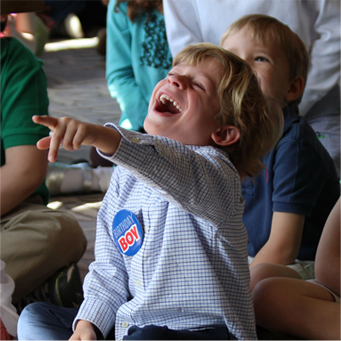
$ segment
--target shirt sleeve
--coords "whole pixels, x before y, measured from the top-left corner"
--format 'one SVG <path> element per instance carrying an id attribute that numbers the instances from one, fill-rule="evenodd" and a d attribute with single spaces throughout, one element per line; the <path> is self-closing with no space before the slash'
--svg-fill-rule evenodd
<path id="1" fill-rule="evenodd" d="M 125 309 L 124 304 L 132 297 L 129 289 L 128 266 L 118 248 L 113 247 L 112 222 L 116 213 L 116 202 L 121 195 L 126 200 L 122 177 L 129 173 L 130 179 L 139 180 L 150 186 L 162 196 L 167 198 L 171 202 L 189 212 L 208 221 L 215 221 L 214 226 L 223 226 L 226 233 L 226 221 L 239 221 L 233 227 L 239 230 L 243 225 L 239 223 L 244 205 L 240 200 L 241 194 L 239 175 L 224 152 L 211 147 L 193 147 L 197 150 L 191 150 L 191 146 L 185 146 L 173 140 L 158 136 L 148 135 L 126 130 L 110 124 L 105 125 L 119 131 L 122 137 L 120 144 L 115 154 L 111 156 L 100 153 L 104 157 L 113 161 L 118 165 L 112 177 L 109 189 L 101 206 L 98 216 L 95 249 L 95 261 L 90 265 L 89 270 L 84 282 L 84 299 L 74 323 L 81 319 L 86 320 L 96 325 L 105 338 L 115 323 L 115 318 L 119 309 Z M 243 243 L 247 239 L 243 237 Z"/>
<path id="2" fill-rule="evenodd" d="M 114 12 L 114 8 L 116 1 L 110 0 L 107 10 L 107 42 L 106 65 L 106 75 L 109 91 L 111 96 L 116 99 L 122 112 L 120 124 L 127 118 L 130 124 L 124 126 L 125 128 L 137 130 L 141 127 L 148 110 L 148 104 L 135 80 L 133 68 L 131 43 L 132 39 L 131 32 L 129 26 L 129 18 L 126 11 L 126 4 L 119 4 L 118 13 Z"/>
<path id="3" fill-rule="evenodd" d="M 324 188 L 328 174 L 324 162 L 317 154 L 310 144 L 303 141 L 298 141 L 294 139 L 287 139 L 284 143 L 280 143 L 276 155 L 275 165 L 273 170 L 274 174 L 273 211 L 293 213 L 306 216 L 310 216 Z M 309 175 L 307 173 L 308 169 Z"/>
<path id="4" fill-rule="evenodd" d="M 226 212 L 234 214 L 236 198 L 241 198 L 240 178 L 236 170 L 224 152 L 211 147 L 186 146 L 176 141 L 164 137 L 142 134 L 117 128 L 122 137 L 118 151 L 111 157 L 100 154 L 105 157 L 133 172 L 135 176 L 158 191 L 168 200 L 189 213 L 210 221 L 216 221 L 217 216 L 226 217 Z M 115 128 L 113 124 L 106 125 Z"/>
<path id="5" fill-rule="evenodd" d="M 165 19 L 168 43 L 173 57 L 183 48 L 191 44 L 200 43 L 204 41 L 198 24 L 195 1 L 189 0 L 164 0 L 163 2 Z"/>
<path id="6" fill-rule="evenodd" d="M 4 149 L 11 147 L 22 145 L 35 145 L 37 141 L 48 134 L 49 129 L 43 126 L 35 124 L 32 120 L 32 115 L 48 115 L 48 109 L 47 82 L 45 74 L 42 69 L 42 62 L 35 58 L 35 56 L 18 41 L 14 37 L 9 40 L 10 47 L 9 54 L 6 58 L 6 62 L 1 73 L 2 80 L 1 81 L 2 93 L 1 104 L 1 135 Z"/>
<path id="7" fill-rule="evenodd" d="M 304 116 L 314 104 L 327 94 L 340 80 L 340 1 L 330 0 L 323 0 L 319 1 L 310 1 L 302 2 L 302 6 L 306 6 L 306 11 L 312 17 L 316 17 L 314 28 L 314 32 L 310 33 L 313 39 L 312 48 L 310 52 L 310 61 L 311 63 L 308 75 L 307 82 L 300 107 L 300 115 Z"/>

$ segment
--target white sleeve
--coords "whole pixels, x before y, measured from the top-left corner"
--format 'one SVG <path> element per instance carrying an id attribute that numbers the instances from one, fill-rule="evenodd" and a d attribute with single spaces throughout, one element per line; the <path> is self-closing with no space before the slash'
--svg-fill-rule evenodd
<path id="1" fill-rule="evenodd" d="M 203 38 L 201 34 L 201 30 L 198 24 L 197 14 L 195 1 L 189 0 L 164 0 L 163 3 L 167 37 L 171 52 L 173 57 L 182 49 L 188 45 L 203 42 Z"/>
<path id="2" fill-rule="evenodd" d="M 340 0 L 322 0 L 320 1 L 307 1 L 302 4 L 310 14 L 316 16 L 315 24 L 313 28 L 315 30 L 310 34 L 316 37 L 312 45 L 312 49 L 310 54 L 311 62 L 311 66 L 308 75 L 307 83 L 300 107 L 300 114 L 304 116 L 312 106 L 315 103 L 323 97 L 337 84 L 340 79 Z"/>

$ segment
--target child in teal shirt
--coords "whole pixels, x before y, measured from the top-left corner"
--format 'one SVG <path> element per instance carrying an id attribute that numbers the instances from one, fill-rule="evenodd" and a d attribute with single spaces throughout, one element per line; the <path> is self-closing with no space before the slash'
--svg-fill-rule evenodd
<path id="1" fill-rule="evenodd" d="M 147 114 L 149 100 L 155 85 L 166 76 L 171 67 L 172 59 L 167 40 L 162 5 L 162 1 L 128 1 L 117 1 L 111 0 L 108 5 L 107 16 L 107 39 L 106 74 L 109 91 L 112 97 L 116 98 L 122 112 L 120 123 L 123 128 L 139 131 L 143 130 L 143 122 Z"/>

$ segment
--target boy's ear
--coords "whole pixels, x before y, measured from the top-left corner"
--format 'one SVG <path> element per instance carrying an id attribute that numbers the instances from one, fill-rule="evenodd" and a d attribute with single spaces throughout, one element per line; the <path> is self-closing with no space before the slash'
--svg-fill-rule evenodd
<path id="1" fill-rule="evenodd" d="M 238 128 L 234 126 L 230 125 L 226 125 L 226 126 L 220 128 L 211 135 L 211 137 L 216 144 L 222 146 L 226 146 L 231 145 L 235 143 L 239 140 L 240 136 L 240 132 Z"/>
<path id="2" fill-rule="evenodd" d="M 302 76 L 298 75 L 299 76 L 295 76 L 291 83 L 290 87 L 286 95 L 285 99 L 288 103 L 295 100 L 301 96 L 303 92 L 305 83 L 304 79 Z"/>

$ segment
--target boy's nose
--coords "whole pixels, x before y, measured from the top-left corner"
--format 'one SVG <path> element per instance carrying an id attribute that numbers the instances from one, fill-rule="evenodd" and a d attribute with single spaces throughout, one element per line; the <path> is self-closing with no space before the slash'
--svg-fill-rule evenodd
<path id="1" fill-rule="evenodd" d="M 186 87 L 186 77 L 179 75 L 171 75 L 173 76 L 169 76 L 168 79 L 169 84 L 170 84 L 179 88 L 180 90 L 184 90 Z"/>

